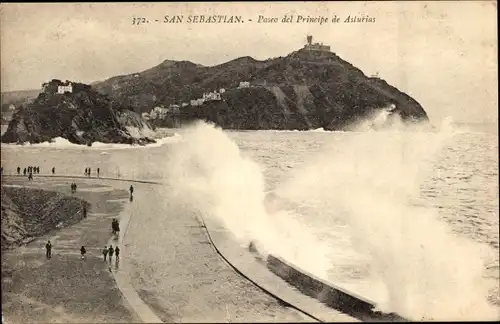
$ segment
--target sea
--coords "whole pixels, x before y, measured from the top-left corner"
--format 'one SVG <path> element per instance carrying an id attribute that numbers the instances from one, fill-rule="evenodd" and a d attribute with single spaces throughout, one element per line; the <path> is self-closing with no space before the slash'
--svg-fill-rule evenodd
<path id="1" fill-rule="evenodd" d="M 375 301 L 381 310 L 394 311 L 414 319 L 460 320 L 466 317 L 476 319 L 500 318 L 498 132 L 496 123 L 457 124 L 446 118 L 442 124 L 431 128 L 398 126 L 376 131 L 362 127 L 351 132 L 309 131 L 225 131 L 202 121 L 181 129 L 156 129 L 157 143 L 143 147 L 114 144 L 95 143 L 92 147 L 75 145 L 60 137 L 49 143 L 19 145 L 1 144 L 1 162 L 5 173 L 14 173 L 17 166 L 38 165 L 45 174 L 54 166 L 57 174 L 83 175 L 86 167 L 99 168 L 102 176 L 159 181 L 174 189 L 175 197 L 166 195 L 164 199 L 182 199 L 208 217 L 216 218 L 234 235 L 234 240 L 243 246 L 252 240 L 261 252 L 277 254 L 319 277 Z M 130 240 L 135 236 L 155 244 L 161 241 L 161 232 L 155 232 L 155 223 L 147 233 L 127 232 Z M 145 259 L 136 261 L 134 266 L 153 272 L 158 281 L 165 275 L 161 267 L 142 263 Z M 163 222 L 160 214 L 156 221 Z"/>

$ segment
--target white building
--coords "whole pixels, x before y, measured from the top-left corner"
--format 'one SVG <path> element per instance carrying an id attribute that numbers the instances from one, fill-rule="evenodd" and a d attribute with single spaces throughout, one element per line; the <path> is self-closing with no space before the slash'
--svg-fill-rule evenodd
<path id="1" fill-rule="evenodd" d="M 70 81 L 69 83 L 61 85 L 58 86 L 58 90 L 57 93 L 59 94 L 63 94 L 67 92 L 72 93 L 72 85 Z"/>
<path id="2" fill-rule="evenodd" d="M 200 98 L 199 99 L 191 100 L 190 99 L 191 106 L 199 106 L 203 104 L 204 103 L 204 99 Z"/>
<path id="3" fill-rule="evenodd" d="M 223 89 L 222 87 L 219 91 L 220 94 L 224 93 L 225 91 L 224 87 Z"/>
<path id="4" fill-rule="evenodd" d="M 250 83 L 246 81 L 242 81 L 244 82 L 240 82 L 238 88 L 248 88 L 250 87 Z"/>
<path id="5" fill-rule="evenodd" d="M 206 101 L 217 101 L 221 100 L 221 98 L 220 93 L 214 92 L 210 92 L 208 93 L 204 93 L 203 96 L 203 100 Z"/>
<path id="6" fill-rule="evenodd" d="M 187 102 L 184 102 L 180 105 L 183 107 L 185 107 L 189 105 Z"/>
<path id="7" fill-rule="evenodd" d="M 143 112 L 142 114 L 142 118 L 147 120 L 150 119 L 150 114 L 146 112 Z"/>
<path id="8" fill-rule="evenodd" d="M 15 105 L 14 104 L 10 104 L 9 107 L 9 111 L 15 111 L 16 109 Z"/>
<path id="9" fill-rule="evenodd" d="M 164 119 L 167 115 L 169 111 L 170 110 L 164 107 L 157 106 L 152 109 L 149 115 L 150 115 L 150 119 Z"/>

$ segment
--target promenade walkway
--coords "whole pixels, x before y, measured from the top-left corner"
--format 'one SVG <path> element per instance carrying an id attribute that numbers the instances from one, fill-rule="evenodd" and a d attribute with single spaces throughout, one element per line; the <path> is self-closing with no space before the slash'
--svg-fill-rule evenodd
<path id="1" fill-rule="evenodd" d="M 90 323 L 121 323 L 140 322 L 139 318 L 123 298 L 121 292 L 116 286 L 108 265 L 102 260 L 101 252 L 110 235 L 110 223 L 112 218 L 118 217 L 123 207 L 119 199 L 127 199 L 128 195 L 126 191 L 91 183 L 78 181 L 79 190 L 75 196 L 89 201 L 92 205 L 87 217 L 73 226 L 56 230 L 38 238 L 24 246 L 2 253 L 2 309 L 5 320 L 8 324 L 19 323 Z M 20 185 L 63 192 L 70 194 L 69 180 L 41 178 L 29 183 L 25 178 L 10 178 L 7 183 L 14 185 Z M 49 261 L 45 257 L 45 243 L 50 239 L 53 246 L 52 257 Z M 82 245 L 86 247 L 87 255 L 85 260 L 81 260 L 79 250 Z"/>
<path id="2" fill-rule="evenodd" d="M 37 177 L 30 183 L 23 177 L 5 177 L 7 183 L 70 193 L 69 184 L 75 181 L 79 187 L 75 196 L 89 201 L 92 205 L 87 218 L 73 226 L 53 231 L 20 248 L 2 254 L 2 309 L 7 323 L 46 322 L 91 322 L 95 323 L 154 322 L 158 319 L 165 322 L 228 322 L 247 321 L 254 322 L 315 321 L 310 317 L 285 305 L 265 292 L 237 273 L 218 255 L 208 240 L 205 230 L 194 215 L 187 217 L 169 214 L 166 204 L 152 202 L 162 198 L 152 185 L 135 183 L 134 202 L 128 202 L 127 182 L 98 179 L 77 179 L 49 177 Z M 161 296 L 155 296 L 148 288 L 149 283 L 139 276 L 148 274 L 134 272 L 128 258 L 137 256 L 138 251 L 134 251 L 134 231 L 145 230 L 154 218 L 163 216 L 168 217 L 168 230 L 161 243 L 168 248 L 175 257 L 155 255 L 169 266 L 161 283 L 170 289 Z M 105 245 L 114 244 L 110 239 L 110 223 L 112 218 L 120 218 L 122 232 L 119 241 L 122 250 L 120 263 L 103 261 L 101 251 Z M 44 254 L 44 245 L 49 238 L 53 245 L 53 259 L 47 260 Z M 87 248 L 87 260 L 80 260 L 79 249 L 82 244 Z M 119 286 L 114 283 L 113 274 Z M 141 214 L 140 219 L 133 218 Z"/>

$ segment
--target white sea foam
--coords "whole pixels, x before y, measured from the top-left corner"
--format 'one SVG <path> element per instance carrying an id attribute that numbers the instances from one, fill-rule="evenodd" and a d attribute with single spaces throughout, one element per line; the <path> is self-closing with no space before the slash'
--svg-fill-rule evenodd
<path id="1" fill-rule="evenodd" d="M 92 146 L 82 145 L 72 143 L 66 139 L 61 137 L 56 137 L 50 142 L 36 143 L 38 144 L 23 143 L 22 145 L 14 144 L 10 144 L 2 143 L 1 146 L 8 148 L 45 148 L 68 149 L 86 149 L 90 150 L 113 149 L 132 149 L 158 147 L 168 144 L 177 142 L 181 139 L 178 133 L 174 133 L 174 135 L 155 139 L 157 143 L 153 143 L 145 145 L 137 145 L 121 144 L 111 143 L 93 142 Z"/>
<path id="2" fill-rule="evenodd" d="M 482 275 L 484 267 L 482 256 L 489 251 L 485 247 L 453 234 L 446 224 L 438 220 L 438 210 L 415 207 L 414 199 L 434 155 L 455 132 L 447 119 L 436 131 L 423 130 L 414 125 L 406 128 L 399 124 L 382 132 L 356 132 L 342 143 L 333 142 L 305 166 L 295 169 L 287 181 L 280 184 L 272 194 L 266 194 L 263 172 L 260 166 L 242 154 L 236 144 L 221 129 L 201 122 L 182 130 L 183 145 L 174 145 L 165 167 L 165 177 L 173 189 L 176 200 L 223 223 L 243 245 L 253 240 L 262 252 L 277 254 L 324 279 L 335 261 L 330 257 L 333 246 L 318 238 L 325 228 L 316 228 L 301 221 L 300 208 L 308 208 L 319 215 L 336 218 L 347 225 L 354 247 L 369 258 L 372 275 L 381 281 L 387 292 L 387 300 L 378 301 L 378 307 L 386 311 L 394 311 L 413 319 L 453 320 L 498 318 L 498 312 L 485 301 L 488 294 Z"/>

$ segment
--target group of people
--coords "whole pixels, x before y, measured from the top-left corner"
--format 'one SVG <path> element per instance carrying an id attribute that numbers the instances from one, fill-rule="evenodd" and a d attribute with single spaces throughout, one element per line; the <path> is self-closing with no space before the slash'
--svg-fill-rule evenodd
<path id="1" fill-rule="evenodd" d="M 33 180 L 33 174 L 39 174 L 40 172 L 40 167 L 30 166 L 29 166 L 23 169 L 23 174 L 25 177 L 28 173 L 28 180 Z M 18 165 L 17 170 L 17 174 L 20 175 L 21 168 Z"/>
<path id="2" fill-rule="evenodd" d="M 40 172 L 40 167 L 38 166 L 29 166 L 23 169 L 23 175 L 27 176 L 26 175 L 31 173 L 35 174 L 39 174 Z M 17 174 L 20 175 L 21 168 L 18 165 L 17 170 Z"/>
<path id="3" fill-rule="evenodd" d="M 76 193 L 77 185 L 76 183 L 71 183 L 71 191 L 72 195 L 74 193 Z"/>
<path id="4" fill-rule="evenodd" d="M 108 249 L 105 246 L 102 252 L 103 253 L 104 261 L 106 261 L 106 256 L 109 256 L 109 261 L 111 262 L 113 254 L 115 255 L 116 259 L 117 262 L 119 258 L 120 251 L 119 247 L 113 248 L 111 244 Z M 47 259 L 51 259 L 52 244 L 51 244 L 50 240 L 49 240 L 46 245 L 46 257 Z M 85 247 L 81 245 L 80 251 L 82 261 L 84 258 L 85 260 L 86 251 Z"/>
<path id="5" fill-rule="evenodd" d="M 115 246 L 117 247 L 113 249 L 112 245 L 110 245 L 109 248 L 106 248 L 106 245 L 102 251 L 104 261 L 106 261 L 106 257 L 109 256 L 109 262 L 111 262 L 113 254 L 115 254 L 116 261 L 118 262 L 119 258 L 120 250 L 118 246 Z"/>
<path id="6" fill-rule="evenodd" d="M 86 176 L 90 177 L 91 175 L 91 168 L 89 167 L 87 168 L 85 168 L 85 176 Z M 100 172 L 100 168 L 97 168 L 96 173 L 97 173 L 97 177 L 99 177 Z"/>
<path id="7" fill-rule="evenodd" d="M 28 166 L 23 169 L 23 174 L 24 176 L 28 175 L 28 180 L 33 180 L 33 174 L 40 174 L 40 167 L 38 166 Z M 21 169 L 18 165 L 17 170 L 17 174 L 20 175 L 21 173 Z M 52 174 L 55 174 L 55 167 L 53 167 L 52 170 Z M 2 170 L 3 172 L 3 167 Z"/>

